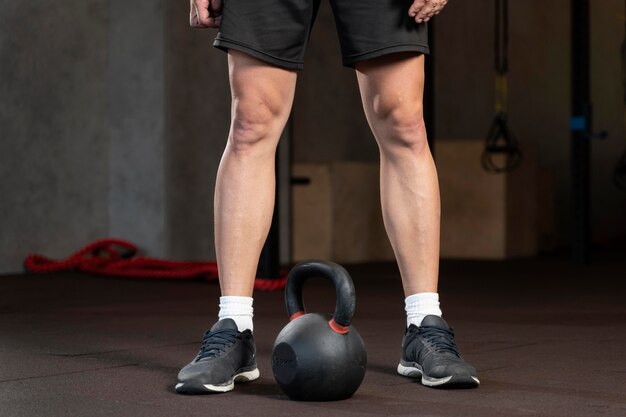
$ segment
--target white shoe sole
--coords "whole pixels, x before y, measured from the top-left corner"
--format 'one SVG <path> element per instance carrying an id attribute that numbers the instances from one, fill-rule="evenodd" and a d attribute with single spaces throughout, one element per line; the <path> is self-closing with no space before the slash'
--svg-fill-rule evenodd
<path id="1" fill-rule="evenodd" d="M 421 383 L 426 386 L 435 387 L 444 385 L 465 386 L 469 387 L 474 386 L 478 386 L 480 383 L 479 379 L 470 375 L 453 375 L 442 378 L 436 378 L 425 375 L 421 369 L 416 367 L 405 366 L 400 363 L 397 368 L 397 372 L 401 375 L 412 378 L 421 378 Z"/>
<path id="2" fill-rule="evenodd" d="M 230 391 L 234 389 L 235 383 L 252 381 L 258 379 L 260 375 L 258 368 L 251 371 L 242 372 L 237 374 L 227 383 L 219 385 L 208 384 L 194 385 L 193 387 L 187 386 L 183 383 L 178 383 L 174 386 L 177 392 L 196 392 L 200 391 L 221 393 Z"/>

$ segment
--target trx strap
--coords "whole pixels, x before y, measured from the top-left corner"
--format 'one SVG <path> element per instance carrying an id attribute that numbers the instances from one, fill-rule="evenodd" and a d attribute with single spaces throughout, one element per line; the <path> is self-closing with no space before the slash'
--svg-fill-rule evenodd
<path id="1" fill-rule="evenodd" d="M 494 118 L 486 138 L 485 146 L 481 160 L 482 166 L 487 172 L 494 173 L 510 172 L 519 166 L 522 160 L 522 153 L 519 147 L 517 140 L 509 128 L 507 120 L 508 88 L 508 0 L 495 0 L 495 40 L 494 45 L 495 67 L 495 113 Z M 504 155 L 504 162 L 500 164 L 494 161 L 495 155 Z"/>

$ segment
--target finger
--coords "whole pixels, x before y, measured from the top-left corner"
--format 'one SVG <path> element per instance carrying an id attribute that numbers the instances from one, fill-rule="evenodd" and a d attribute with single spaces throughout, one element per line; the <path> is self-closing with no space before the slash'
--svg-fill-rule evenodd
<path id="1" fill-rule="evenodd" d="M 432 9 L 422 18 L 423 22 L 428 22 L 433 16 L 437 14 L 438 10 L 437 12 L 438 9 Z"/>
<path id="2" fill-rule="evenodd" d="M 410 7 L 408 12 L 409 16 L 414 17 L 419 13 L 428 1 L 429 0 L 415 0 L 411 6 Z"/>
<path id="3" fill-rule="evenodd" d="M 437 4 L 435 8 L 431 11 L 425 20 L 426 21 L 427 21 L 434 16 L 440 13 L 443 9 L 447 3 L 447 0 L 440 0 Z"/>
<path id="4" fill-rule="evenodd" d="M 412 16 L 415 16 L 420 13 L 421 10 L 426 6 L 429 1 L 430 0 L 415 0 L 412 6 Z"/>
<path id="5" fill-rule="evenodd" d="M 210 22 L 207 26 L 207 27 L 216 28 L 220 27 L 222 19 L 222 16 L 219 16 L 215 18 L 209 18 Z"/>
<path id="6" fill-rule="evenodd" d="M 421 9 L 420 11 L 416 16 L 416 21 L 419 23 L 423 21 L 427 18 L 428 18 L 432 17 L 433 13 L 437 6 L 437 2 L 433 0 L 431 0 L 430 4 Z"/>
<path id="7" fill-rule="evenodd" d="M 197 9 L 194 8 L 194 10 L 190 16 L 190 23 L 191 27 L 198 28 L 205 28 L 209 27 L 208 25 L 201 22 L 199 18 Z"/>
<path id="8" fill-rule="evenodd" d="M 436 8 L 434 9 L 432 14 L 433 16 L 439 14 L 447 3 L 447 0 L 444 0 L 439 3 L 438 3 Z"/>
<path id="9" fill-rule="evenodd" d="M 423 18 L 427 16 L 435 10 L 438 4 L 436 0 L 432 0 L 422 8 L 418 14 L 418 16 L 420 16 Z"/>
<path id="10" fill-rule="evenodd" d="M 429 14 L 425 19 L 424 17 L 424 22 L 428 22 L 430 19 L 436 15 L 437 15 L 442 11 L 443 7 L 445 4 L 445 2 L 444 2 L 434 9 Z"/>
<path id="11" fill-rule="evenodd" d="M 209 11 L 209 0 L 193 0 L 196 8 L 198 21 L 201 27 L 212 27 L 208 25 L 212 23 Z"/>
<path id="12" fill-rule="evenodd" d="M 189 23 L 191 27 L 200 27 L 200 23 L 199 23 L 197 14 L 197 10 L 193 4 L 192 4 L 190 8 L 190 12 Z"/>
<path id="13" fill-rule="evenodd" d="M 190 26 L 194 26 L 196 19 L 196 14 L 194 5 L 193 0 L 190 0 L 190 5 L 189 22 Z"/>
<path id="14" fill-rule="evenodd" d="M 435 14 L 436 16 L 436 13 L 434 12 L 432 13 L 430 13 L 423 18 L 422 21 L 423 23 L 424 21 L 424 23 L 429 21 Z"/>

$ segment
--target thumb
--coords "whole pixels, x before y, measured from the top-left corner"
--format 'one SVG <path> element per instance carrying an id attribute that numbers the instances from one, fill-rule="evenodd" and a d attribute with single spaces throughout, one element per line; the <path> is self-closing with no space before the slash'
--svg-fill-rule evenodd
<path id="1" fill-rule="evenodd" d="M 212 23 L 212 19 L 210 18 L 209 9 L 209 0 L 195 0 L 195 4 L 197 12 L 197 18 L 199 22 L 202 26 L 208 26 Z"/>
<path id="2" fill-rule="evenodd" d="M 190 10 L 189 23 L 191 27 L 196 27 L 200 26 L 198 19 L 198 16 L 197 9 L 193 3 L 193 1 L 190 8 Z"/>

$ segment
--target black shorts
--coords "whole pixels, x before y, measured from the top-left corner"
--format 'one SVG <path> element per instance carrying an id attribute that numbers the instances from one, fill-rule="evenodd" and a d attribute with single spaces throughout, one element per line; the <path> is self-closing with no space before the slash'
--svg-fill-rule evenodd
<path id="1" fill-rule="evenodd" d="M 303 69 L 305 50 L 321 0 L 223 0 L 222 20 L 220 30 L 212 45 L 226 52 L 230 48 L 242 51 L 267 62 L 287 69 Z M 404 51 L 414 51 L 420 53 L 428 53 L 427 24 L 417 24 L 407 13 L 413 0 L 330 0 L 338 32 L 342 54 L 342 62 L 344 66 L 352 68 L 358 62 L 390 53 Z"/>

